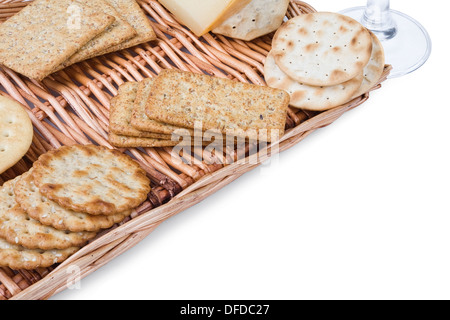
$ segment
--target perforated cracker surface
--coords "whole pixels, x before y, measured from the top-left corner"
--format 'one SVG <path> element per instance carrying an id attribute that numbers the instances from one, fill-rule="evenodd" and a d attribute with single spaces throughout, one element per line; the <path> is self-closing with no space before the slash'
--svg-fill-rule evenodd
<path id="1" fill-rule="evenodd" d="M 0 173 L 5 171 L 19 161 L 27 152 L 32 142 L 33 134 L 33 129 L 31 121 L 28 115 L 21 105 L 11 99 L 0 96 Z"/>
<path id="2" fill-rule="evenodd" d="M 279 28 L 273 39 L 273 54 L 280 69 L 293 79 L 306 84 L 318 86 L 330 86 L 345 82 L 357 76 L 364 68 L 368 62 L 372 52 L 372 40 L 370 34 L 360 23 L 355 20 L 340 14 L 327 12 L 317 12 L 319 13 L 304 14 L 291 19 Z"/>
<path id="3" fill-rule="evenodd" d="M 356 77 L 339 85 L 329 86 L 312 86 L 298 82 L 288 76 L 277 66 L 271 53 L 270 52 L 265 61 L 265 77 L 266 81 L 269 86 L 287 91 L 291 97 L 290 105 L 294 107 L 308 110 L 317 111 L 327 110 L 345 103 L 349 101 L 361 85 L 363 78 L 362 72 Z"/>

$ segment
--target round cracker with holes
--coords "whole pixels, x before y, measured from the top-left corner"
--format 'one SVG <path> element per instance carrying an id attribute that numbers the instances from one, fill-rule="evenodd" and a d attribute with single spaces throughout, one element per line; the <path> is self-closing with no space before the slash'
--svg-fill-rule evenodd
<path id="1" fill-rule="evenodd" d="M 87 231 L 94 232 L 109 228 L 116 223 L 120 223 L 131 214 L 132 210 L 129 210 L 123 213 L 108 216 L 100 215 L 96 216 L 65 209 L 55 202 L 42 195 L 39 190 L 35 185 L 30 171 L 24 174 L 16 184 L 14 189 L 16 200 L 24 211 L 26 211 L 29 216 L 45 225 L 49 225 L 58 230 L 68 230 L 74 232 L 78 232 Z"/>
<path id="2" fill-rule="evenodd" d="M 372 39 L 372 54 L 370 59 L 363 72 L 364 75 L 362 85 L 353 97 L 357 97 L 367 92 L 377 84 L 384 70 L 385 62 L 385 57 L 383 45 L 376 35 L 369 31 L 371 35 Z"/>
<path id="3" fill-rule="evenodd" d="M 14 190 L 16 184 L 22 176 L 20 176 L 15 179 L 7 182 L 0 188 L 0 237 L 10 243 L 16 245 L 22 246 L 28 249 L 40 249 L 44 250 L 61 249 L 65 249 L 73 247 L 79 247 L 95 237 L 97 233 L 89 232 L 75 232 L 57 230 L 51 227 L 42 225 L 40 222 L 30 218 L 25 211 L 22 210 L 15 197 Z"/>
<path id="4" fill-rule="evenodd" d="M 292 107 L 308 110 L 317 111 L 322 111 L 330 109 L 346 103 L 355 93 L 361 86 L 363 79 L 362 72 L 356 77 L 341 84 L 330 86 L 311 86 L 292 79 L 285 74 L 277 65 L 271 51 L 266 59 L 264 67 L 266 81 L 269 86 L 283 90 L 289 93 L 291 98 L 290 103 Z"/>
<path id="5" fill-rule="evenodd" d="M 135 208 L 145 201 L 150 190 L 150 182 L 141 166 L 129 156 L 116 150 L 109 149 L 105 147 L 93 145 L 76 145 L 72 146 L 65 146 L 42 155 L 34 164 L 32 173 L 35 184 L 44 196 L 56 202 L 63 207 L 78 212 L 82 212 L 94 215 L 111 215 L 121 213 Z"/>
<path id="6" fill-rule="evenodd" d="M 315 86 L 332 86 L 348 81 L 361 73 L 368 62 L 372 52 L 372 40 L 368 30 L 355 20 L 340 14 L 328 12 L 319 12 L 297 16 L 280 27 L 273 38 L 273 53 L 277 64 L 283 72 L 296 81 Z"/>
<path id="7" fill-rule="evenodd" d="M 22 105 L 15 101 L 0 95 L 0 173 L 2 173 L 14 165 L 24 156 L 31 146 L 33 135 L 33 127 L 30 118 L 22 106 Z"/>

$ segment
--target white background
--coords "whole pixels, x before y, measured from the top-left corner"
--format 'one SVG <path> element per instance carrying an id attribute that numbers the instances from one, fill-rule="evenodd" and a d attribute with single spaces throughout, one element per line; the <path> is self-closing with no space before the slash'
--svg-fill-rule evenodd
<path id="1" fill-rule="evenodd" d="M 427 64 L 410 75 L 388 81 L 362 106 L 346 114 L 331 126 L 321 129 L 293 148 L 281 154 L 278 163 L 249 173 L 199 204 L 168 220 L 138 245 L 81 281 L 79 289 L 66 290 L 52 299 L 450 299 L 450 293 L 450 196 L 450 124 L 448 34 L 450 4 L 446 1 L 394 1 L 390 7 L 415 17 L 427 28 L 433 39 L 433 53 Z M 343 1 L 309 0 L 310 4 L 320 11 L 338 11 L 345 8 L 365 4 L 364 0 Z"/>

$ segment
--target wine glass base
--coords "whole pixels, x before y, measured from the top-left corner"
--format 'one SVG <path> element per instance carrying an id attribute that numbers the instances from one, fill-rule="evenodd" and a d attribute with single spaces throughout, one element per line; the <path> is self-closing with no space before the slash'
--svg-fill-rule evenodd
<path id="1" fill-rule="evenodd" d="M 431 53 L 432 43 L 429 35 L 423 26 L 414 19 L 400 12 L 393 10 L 389 10 L 395 26 L 385 29 L 373 30 L 369 27 L 378 37 L 382 43 L 384 48 L 386 59 L 386 63 L 392 65 L 393 69 L 390 73 L 389 78 L 399 77 L 410 73 L 421 67 L 428 59 Z M 366 7 L 356 7 L 341 11 L 340 13 L 348 16 L 366 25 L 363 19 Z"/>

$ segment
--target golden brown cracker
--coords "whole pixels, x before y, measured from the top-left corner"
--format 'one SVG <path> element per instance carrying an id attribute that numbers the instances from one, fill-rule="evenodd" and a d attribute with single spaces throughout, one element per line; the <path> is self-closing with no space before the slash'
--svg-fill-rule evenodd
<path id="1" fill-rule="evenodd" d="M 33 166 L 33 173 L 34 182 L 44 196 L 56 202 L 63 207 L 78 212 L 82 212 L 95 215 L 113 215 L 135 208 L 145 201 L 150 190 L 150 181 L 147 177 L 145 172 L 138 163 L 129 156 L 116 150 L 94 145 L 75 145 L 73 146 L 64 146 L 40 156 Z"/>
<path id="2" fill-rule="evenodd" d="M 151 25 L 150 20 L 142 9 L 139 5 L 135 0 L 104 0 L 106 1 L 117 10 L 118 13 L 122 15 L 125 20 L 136 30 L 137 34 L 136 36 L 120 44 L 111 47 L 101 53 L 104 54 L 117 51 L 135 46 L 139 44 L 145 43 L 156 39 L 156 35 Z"/>
<path id="3" fill-rule="evenodd" d="M 109 133 L 109 142 L 114 146 L 120 148 L 156 147 L 163 147 L 184 146 L 188 146 L 193 144 L 191 136 L 188 134 L 188 139 L 178 136 L 174 136 L 174 140 L 165 140 L 149 138 L 135 137 L 126 136 Z"/>
<path id="4" fill-rule="evenodd" d="M 100 8 L 104 13 L 114 17 L 115 21 L 103 32 L 88 42 L 84 46 L 52 72 L 58 71 L 73 64 L 83 61 L 96 56 L 111 47 L 122 43 L 136 36 L 138 34 L 131 25 L 105 0 L 89 0 L 89 5 L 93 7 Z"/>
<path id="5" fill-rule="evenodd" d="M 7 182 L 0 188 L 0 237 L 10 243 L 15 245 L 19 245 L 29 249 L 40 249 L 44 250 L 59 249 L 66 249 L 72 247 L 78 247 L 84 244 L 89 240 L 95 237 L 96 233 L 84 232 L 75 233 L 57 230 L 51 227 L 42 225 L 40 222 L 30 218 L 25 211 L 22 210 L 15 198 L 14 189 L 17 182 L 21 177 Z"/>
<path id="6" fill-rule="evenodd" d="M 112 133 L 119 135 L 142 138 L 147 138 L 169 140 L 171 139 L 171 135 L 142 131 L 137 129 L 131 125 L 131 119 L 134 108 L 138 86 L 140 84 L 136 82 L 128 82 L 121 85 L 118 91 L 118 95 L 111 100 L 109 123 L 109 128 Z"/>
<path id="7" fill-rule="evenodd" d="M 61 250 L 55 249 L 50 250 L 32 249 L 28 249 L 18 245 L 11 244 L 0 238 L 0 266 L 8 267 L 14 270 L 18 270 L 22 269 L 29 270 L 33 270 L 39 268 L 46 268 L 58 263 L 65 261 L 70 256 L 80 249 L 77 247 L 73 247 Z"/>
<path id="8" fill-rule="evenodd" d="M 84 231 L 95 232 L 112 227 L 113 225 L 122 221 L 131 214 L 132 210 L 129 210 L 123 213 L 108 216 L 100 215 L 95 216 L 66 209 L 55 202 L 49 199 L 40 193 L 39 189 L 35 186 L 31 171 L 24 174 L 15 185 L 14 191 L 17 201 L 21 207 L 31 218 L 36 220 L 45 225 L 47 225 L 59 230 L 68 230 L 72 232 L 82 232 Z"/>

